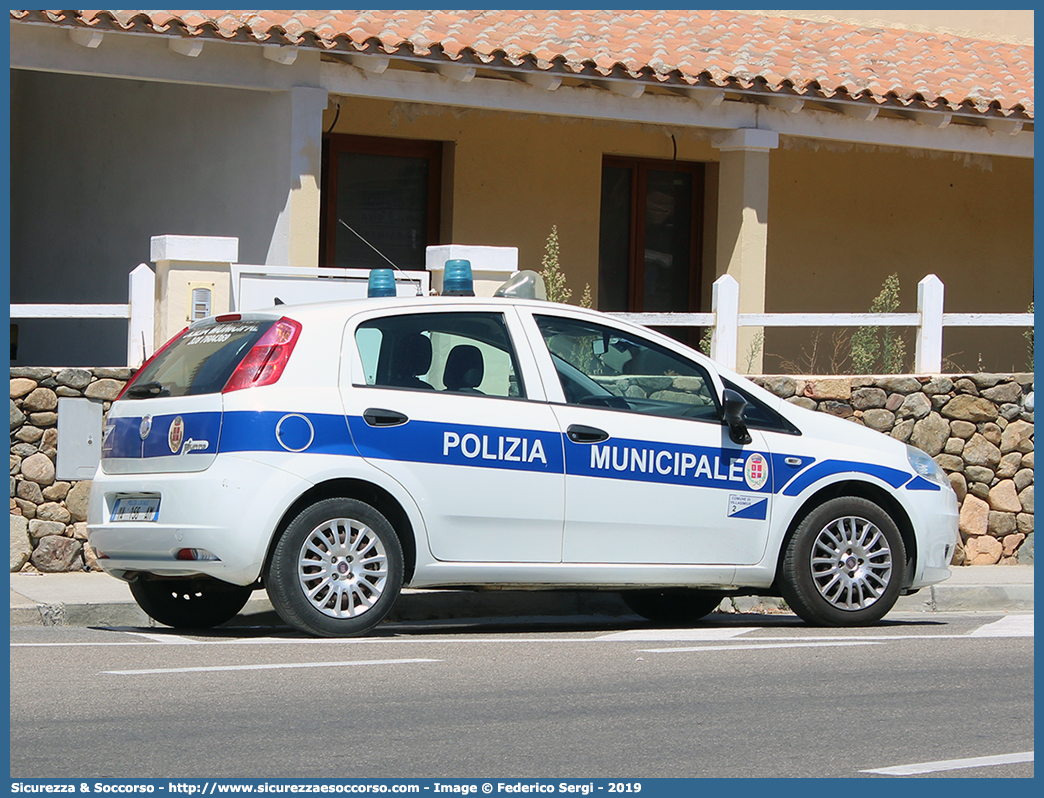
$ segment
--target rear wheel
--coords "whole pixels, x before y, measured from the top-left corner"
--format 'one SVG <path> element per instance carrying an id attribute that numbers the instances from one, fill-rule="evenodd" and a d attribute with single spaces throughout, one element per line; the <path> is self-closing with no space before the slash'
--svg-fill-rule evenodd
<path id="1" fill-rule="evenodd" d="M 663 588 L 653 589 L 622 591 L 621 596 L 629 608 L 637 614 L 654 622 L 669 624 L 688 624 L 698 621 L 715 610 L 724 598 L 723 594 L 714 592 L 688 588 Z"/>
<path id="2" fill-rule="evenodd" d="M 372 506 L 354 499 L 334 498 L 320 501 L 305 509 L 289 524 L 276 546 L 266 582 L 270 600 L 282 619 L 298 630 L 317 636 L 332 637 L 359 635 L 376 625 L 388 614 L 400 591 L 403 577 L 403 557 L 399 540 L 387 519 Z"/>
<path id="3" fill-rule="evenodd" d="M 876 623 L 894 606 L 905 577 L 906 557 L 904 543 L 895 522 L 880 506 L 866 499 L 854 497 L 842 497 L 825 502 L 802 520 L 788 546 L 781 569 L 780 590 L 792 610 L 808 623 L 821 626 L 856 626 Z"/>
<path id="4" fill-rule="evenodd" d="M 236 586 L 207 577 L 169 579 L 140 577 L 130 583 L 131 593 L 142 610 L 159 623 L 176 628 L 191 629 L 211 628 L 232 619 L 244 607 L 252 592 L 252 586 Z"/>

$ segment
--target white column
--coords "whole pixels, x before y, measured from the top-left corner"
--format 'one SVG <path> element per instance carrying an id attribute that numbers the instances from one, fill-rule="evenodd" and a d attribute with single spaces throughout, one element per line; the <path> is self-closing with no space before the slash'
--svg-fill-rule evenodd
<path id="1" fill-rule="evenodd" d="M 739 313 L 765 313 L 766 255 L 767 251 L 769 184 L 769 152 L 779 146 L 778 132 L 744 128 L 716 134 L 712 140 L 713 146 L 721 151 L 719 170 L 717 250 L 717 276 L 728 274 L 739 283 Z M 738 332 L 737 356 L 740 366 L 745 366 L 753 341 L 761 328 L 743 328 Z M 751 369 L 755 373 L 762 370 L 762 357 L 759 351 L 752 360 Z"/>
<path id="2" fill-rule="evenodd" d="M 129 273 L 129 287 L 128 360 L 128 367 L 137 368 L 154 353 L 156 279 L 153 270 L 146 264 L 142 263 Z"/>
<path id="3" fill-rule="evenodd" d="M 917 333 L 915 361 L 914 369 L 916 374 L 934 374 L 941 373 L 944 299 L 944 284 L 935 274 L 929 274 L 918 283 L 918 312 L 921 317 Z"/>
<path id="4" fill-rule="evenodd" d="M 154 345 L 161 346 L 188 324 L 192 314 L 192 291 L 197 288 L 210 291 L 210 316 L 229 312 L 231 289 L 231 264 L 238 262 L 239 238 L 226 237 L 165 235 L 151 237 L 151 260 L 156 264 L 155 293 L 156 307 Z"/>

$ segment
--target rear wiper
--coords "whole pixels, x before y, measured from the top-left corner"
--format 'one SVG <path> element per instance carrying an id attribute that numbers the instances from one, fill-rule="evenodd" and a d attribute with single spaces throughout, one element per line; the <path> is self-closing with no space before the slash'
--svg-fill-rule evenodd
<path id="1" fill-rule="evenodd" d="M 153 397 L 170 396 L 170 391 L 157 381 L 152 381 L 147 383 L 135 384 L 127 388 L 127 394 L 131 396 L 144 398 L 145 397 Z"/>

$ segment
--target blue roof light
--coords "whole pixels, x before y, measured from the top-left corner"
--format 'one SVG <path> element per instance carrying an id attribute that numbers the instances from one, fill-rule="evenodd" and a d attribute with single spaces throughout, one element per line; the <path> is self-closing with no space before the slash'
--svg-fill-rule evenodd
<path id="1" fill-rule="evenodd" d="M 465 259 L 446 260 L 442 294 L 448 296 L 475 296 L 473 284 L 472 270 L 470 261 Z"/>
<path id="2" fill-rule="evenodd" d="M 392 269 L 388 268 L 374 268 L 370 270 L 368 281 L 367 297 L 393 297 L 397 295 L 396 285 Z"/>

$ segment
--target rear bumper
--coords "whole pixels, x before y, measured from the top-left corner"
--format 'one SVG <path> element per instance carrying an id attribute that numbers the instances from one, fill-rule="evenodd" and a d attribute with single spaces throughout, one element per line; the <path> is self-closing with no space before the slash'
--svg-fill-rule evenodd
<path id="1" fill-rule="evenodd" d="M 99 554 L 99 565 L 105 571 L 122 579 L 137 571 L 166 576 L 208 575 L 237 585 L 248 585 L 259 577 L 270 541 L 287 507 L 311 485 L 309 481 L 286 471 L 242 457 L 220 454 L 204 473 L 97 474 L 92 483 L 88 516 L 88 542 Z M 161 497 L 157 521 L 111 521 L 112 510 L 117 497 L 152 493 Z M 201 549 L 211 553 L 217 560 L 180 560 L 175 557 L 181 549 Z"/>

